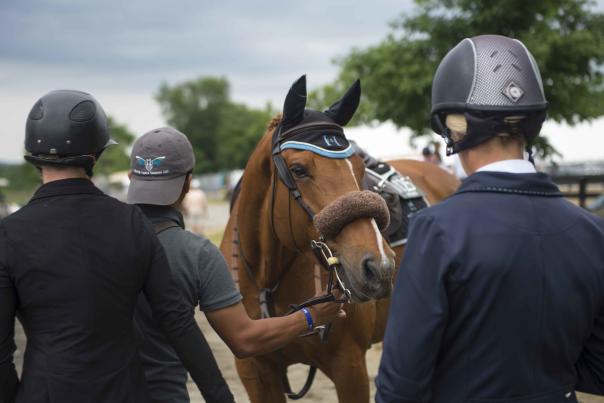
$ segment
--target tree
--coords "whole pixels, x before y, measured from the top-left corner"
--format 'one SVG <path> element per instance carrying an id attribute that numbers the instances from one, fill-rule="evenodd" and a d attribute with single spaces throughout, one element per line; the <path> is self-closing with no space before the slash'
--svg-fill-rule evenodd
<path id="1" fill-rule="evenodd" d="M 169 124 L 187 135 L 193 146 L 196 159 L 196 173 L 213 172 L 224 169 L 243 168 L 255 145 L 264 132 L 273 112 L 269 104 L 264 110 L 255 109 L 231 101 L 229 83 L 225 78 L 201 77 L 172 86 L 165 83 L 161 85 L 156 97 Z"/>
<path id="2" fill-rule="evenodd" d="M 94 170 L 95 175 L 108 175 L 115 172 L 128 170 L 130 166 L 129 157 L 129 149 L 135 138 L 135 135 L 124 125 L 116 122 L 112 117 L 108 117 L 109 126 L 111 135 L 111 137 L 119 144 L 111 146 L 104 151 L 103 154 L 97 163 Z"/>
<path id="3" fill-rule="evenodd" d="M 487 33 L 504 35 L 520 39 L 530 49 L 538 63 L 543 77 L 544 89 L 550 105 L 548 115 L 550 119 L 572 125 L 581 121 L 594 119 L 604 114 L 604 14 L 595 12 L 591 0 L 544 0 L 538 1 L 508 0 L 415 0 L 417 7 L 413 15 L 403 15 L 392 23 L 389 35 L 379 44 L 363 49 L 354 49 L 338 62 L 341 70 L 335 83 L 312 94 L 316 102 L 322 102 L 321 97 L 340 90 L 359 76 L 362 80 L 363 90 L 362 106 L 355 122 L 392 121 L 399 127 L 409 127 L 418 135 L 428 133 L 431 84 L 434 72 L 443 56 L 462 39 Z M 545 140 L 540 146 L 540 154 L 553 152 Z"/>

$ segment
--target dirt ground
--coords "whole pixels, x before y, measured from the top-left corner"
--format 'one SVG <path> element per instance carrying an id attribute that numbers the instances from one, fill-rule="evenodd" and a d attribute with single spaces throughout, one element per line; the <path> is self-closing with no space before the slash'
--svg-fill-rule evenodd
<path id="1" fill-rule="evenodd" d="M 202 314 L 198 314 L 197 319 L 213 351 L 224 376 L 232 391 L 235 396 L 238 403 L 245 403 L 250 402 L 243 386 L 239 379 L 235 368 L 233 356 L 226 346 L 209 325 Z M 305 398 L 299 402 L 337 402 L 336 392 L 332 382 L 323 374 L 319 371 L 316 377 L 312 388 Z M 301 387 L 306 379 L 307 371 L 308 367 L 301 365 L 296 365 L 289 368 L 289 377 L 292 385 L 292 389 L 297 390 Z M 371 381 L 373 384 L 373 378 L 377 372 L 381 348 L 377 345 L 368 356 L 368 365 L 371 375 Z M 189 380 L 189 390 L 192 403 L 197 403 L 204 402 L 194 384 Z M 372 400 L 376 389 L 372 386 Z"/>
<path id="2" fill-rule="evenodd" d="M 233 356 L 226 346 L 209 325 L 202 314 L 198 314 L 197 320 L 213 351 L 224 376 L 238 402 L 243 403 L 249 402 L 244 388 L 237 375 L 233 360 Z M 299 400 L 300 402 L 317 403 L 322 402 L 326 403 L 337 402 L 337 398 L 333 384 L 326 376 L 319 371 L 310 391 L 304 399 Z M 375 390 L 374 378 L 377 372 L 381 355 L 381 344 L 376 344 L 367 353 L 367 363 L 371 388 L 371 401 L 373 401 Z M 306 379 L 307 367 L 300 365 L 290 367 L 289 374 L 290 381 L 294 390 L 298 390 L 303 384 Z M 193 383 L 189 380 L 189 391 L 192 403 L 199 403 L 204 401 Z M 580 403 L 604 403 L 604 397 L 581 394 Z"/>
<path id="3" fill-rule="evenodd" d="M 232 353 L 210 326 L 202 313 L 197 313 L 196 318 L 215 355 L 222 372 L 238 403 L 250 403 L 243 386 L 238 377 L 236 370 Z M 319 372 L 316 377 L 311 390 L 301 402 L 337 402 L 335 390 L 332 383 L 326 376 Z M 290 381 L 294 390 L 300 389 L 306 379 L 307 367 L 301 365 L 291 366 L 289 371 Z M 15 354 L 15 361 L 19 374 L 21 371 L 23 354 L 26 340 L 21 325 L 17 323 L 15 331 L 16 343 L 18 348 Z M 368 355 L 368 367 L 371 374 L 372 390 L 372 401 L 375 390 L 373 380 L 378 368 L 380 353 L 380 346 L 375 346 Z M 200 403 L 205 402 L 195 384 L 190 379 L 188 385 L 191 403 Z"/>
<path id="4" fill-rule="evenodd" d="M 244 388 L 239 379 L 235 368 L 233 355 L 227 347 L 209 325 L 203 314 L 198 312 L 196 318 L 215 355 L 224 376 L 238 402 L 243 403 L 249 402 Z M 224 227 L 228 218 L 228 204 L 212 202 L 209 206 L 209 212 L 207 222 L 203 224 L 211 240 L 217 244 L 220 240 L 220 229 Z M 299 401 L 316 403 L 321 402 L 329 403 L 337 401 L 335 389 L 331 381 L 323 373 L 318 372 L 312 388 L 305 398 Z M 381 354 L 381 344 L 373 346 L 367 355 L 367 363 L 370 379 L 372 402 L 375 392 L 374 379 L 377 371 Z M 307 367 L 300 365 L 290 367 L 289 374 L 290 382 L 294 390 L 298 390 L 303 384 L 306 379 Z M 25 344 L 25 336 L 21 327 L 18 323 L 15 333 L 18 349 L 15 355 L 15 362 L 20 373 L 22 365 L 22 356 Z M 200 403 L 204 401 L 195 385 L 189 380 L 189 391 L 192 403 Z M 581 403 L 604 403 L 604 397 L 581 395 L 580 399 Z"/>
<path id="5" fill-rule="evenodd" d="M 238 403 L 248 403 L 249 399 L 242 384 L 239 379 L 235 368 L 233 355 L 227 347 L 209 325 L 202 313 L 198 313 L 196 318 L 213 351 L 224 376 L 231 389 Z M 332 383 L 326 376 L 319 372 L 310 391 L 305 398 L 299 402 L 318 403 L 326 403 L 337 402 L 335 390 Z M 368 369 L 370 376 L 372 402 L 375 393 L 374 378 L 377 372 L 381 351 L 381 345 L 377 344 L 367 354 Z M 290 367 L 289 374 L 290 380 L 293 389 L 299 389 L 306 379 L 307 367 L 300 365 Z M 16 364 L 20 373 L 22 365 L 22 355 L 25 344 L 25 338 L 21 326 L 17 323 L 16 330 L 16 338 L 18 349 L 15 355 Z M 189 380 L 188 387 L 192 403 L 200 403 L 204 401 L 194 383 Z M 579 398 L 582 403 L 604 403 L 604 397 L 583 395 Z"/>

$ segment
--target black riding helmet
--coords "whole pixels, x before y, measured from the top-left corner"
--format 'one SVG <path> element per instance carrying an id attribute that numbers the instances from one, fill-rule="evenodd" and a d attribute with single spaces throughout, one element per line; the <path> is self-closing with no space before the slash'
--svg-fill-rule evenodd
<path id="1" fill-rule="evenodd" d="M 532 141 L 538 134 L 545 119 L 547 104 L 538 67 L 533 57 L 523 43 L 515 39 L 496 35 L 485 35 L 465 39 L 447 53 L 437 69 L 432 86 L 432 101 L 431 122 L 433 130 L 447 141 L 447 156 L 484 142 L 501 132 L 524 136 L 529 150 Z M 468 124 L 467 133 L 461 141 L 454 142 L 445 123 L 446 114 L 464 114 Z M 507 116 L 526 115 L 524 119 L 512 122 L 504 120 Z"/>
<path id="2" fill-rule="evenodd" d="M 45 165 L 66 166 L 79 166 L 85 168 L 88 174 L 92 176 L 92 167 L 105 148 L 116 143 L 110 136 L 107 119 L 102 107 L 90 94 L 73 90 L 55 90 L 41 97 L 32 108 L 27 118 L 25 142 L 26 154 L 25 159 L 37 166 Z"/>

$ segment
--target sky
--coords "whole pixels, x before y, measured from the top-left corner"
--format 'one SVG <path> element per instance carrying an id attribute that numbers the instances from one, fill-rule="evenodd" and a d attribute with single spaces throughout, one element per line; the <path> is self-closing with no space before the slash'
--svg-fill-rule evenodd
<path id="1" fill-rule="evenodd" d="M 54 89 L 77 89 L 92 93 L 110 114 L 138 135 L 165 124 L 158 105 L 153 98 L 161 82 L 173 84 L 202 75 L 226 76 L 230 82 L 233 100 L 262 108 L 268 101 L 279 107 L 291 83 L 306 72 L 310 89 L 331 82 L 339 71 L 332 61 L 347 54 L 353 47 L 362 48 L 379 42 L 389 31 L 388 23 L 401 14 L 413 12 L 413 0 L 331 1 L 286 1 L 128 0 L 83 1 L 79 0 L 34 1 L 30 0 L 1 0 L 0 5 L 0 82 L 0 161 L 17 162 L 22 160 L 25 120 L 31 107 L 40 96 Z M 574 127 L 547 123 L 544 130 L 568 161 L 604 159 L 604 118 Z M 362 145 L 368 144 L 378 156 L 406 155 L 415 151 L 408 147 L 408 132 L 386 124 L 376 128 L 357 128 L 352 131 Z M 604 0 L 598 0 L 596 8 L 604 11 Z"/>

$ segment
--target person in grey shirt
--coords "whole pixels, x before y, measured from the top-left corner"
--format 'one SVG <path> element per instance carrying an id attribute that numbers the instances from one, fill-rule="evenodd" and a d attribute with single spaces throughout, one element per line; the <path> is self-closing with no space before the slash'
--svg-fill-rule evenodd
<path id="1" fill-rule="evenodd" d="M 205 313 L 211 325 L 238 358 L 276 350 L 307 330 L 307 321 L 302 311 L 283 317 L 255 320 L 250 319 L 241 302 L 242 297 L 235 286 L 223 257 L 217 247 L 201 236 L 186 231 L 182 215 L 178 208 L 189 190 L 195 161 L 192 147 L 186 136 L 173 128 L 167 127 L 153 130 L 138 138 L 133 147 L 131 157 L 130 186 L 128 190 L 128 202 L 139 206 L 152 223 L 165 250 L 174 277 L 186 302 L 193 308 L 197 305 Z M 187 373 L 154 319 L 146 299 L 141 294 L 135 315 L 135 330 L 150 392 L 154 402 L 190 402 L 186 387 Z M 207 402 L 225 402 L 233 399 L 211 353 L 207 358 L 208 383 L 199 387 Z M 314 306 L 311 310 L 316 325 L 332 322 L 345 317 L 341 304 L 327 303 Z"/>

